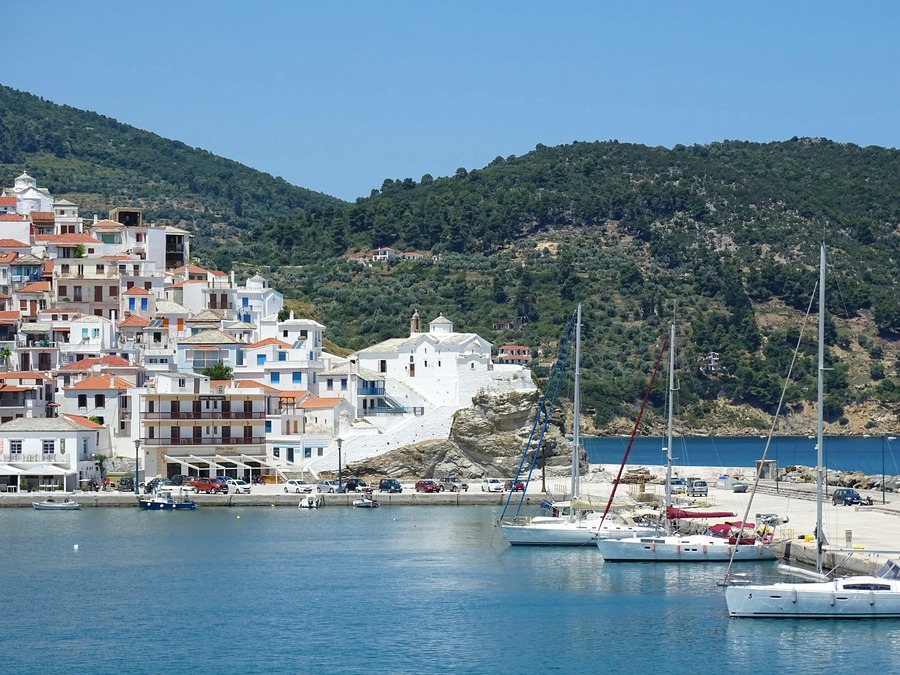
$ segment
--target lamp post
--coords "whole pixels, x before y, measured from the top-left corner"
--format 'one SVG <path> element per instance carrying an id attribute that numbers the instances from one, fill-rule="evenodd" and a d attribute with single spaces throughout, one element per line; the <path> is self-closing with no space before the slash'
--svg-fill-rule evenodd
<path id="1" fill-rule="evenodd" d="M 135 459 L 134 482 L 134 489 L 135 495 L 139 495 L 139 457 L 140 439 L 134 439 L 135 451 Z"/>
<path id="2" fill-rule="evenodd" d="M 885 440 L 889 443 L 897 439 L 893 436 L 882 436 L 882 504 L 886 504 L 886 500 L 885 469 Z"/>
<path id="3" fill-rule="evenodd" d="M 342 467 L 341 456 L 342 440 L 339 436 L 337 439 L 338 451 L 338 493 L 343 493 L 342 478 Z"/>

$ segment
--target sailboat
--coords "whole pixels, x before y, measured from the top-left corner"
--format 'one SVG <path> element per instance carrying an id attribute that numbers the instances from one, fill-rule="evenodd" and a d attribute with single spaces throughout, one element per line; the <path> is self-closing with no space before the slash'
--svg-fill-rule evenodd
<path id="1" fill-rule="evenodd" d="M 622 538 L 598 538 L 597 545 L 605 562 L 709 562 L 750 561 L 774 559 L 774 554 L 761 540 L 743 535 L 743 523 L 732 536 L 694 535 L 672 534 L 671 521 L 676 518 L 724 518 L 737 515 L 729 512 L 686 511 L 674 508 L 672 503 L 673 425 L 675 382 L 675 325 L 673 321 L 670 332 L 669 351 L 667 450 L 667 465 L 665 495 L 665 533 L 661 535 L 637 536 Z"/>
<path id="2" fill-rule="evenodd" d="M 501 520 L 500 529 L 512 546 L 581 546 L 592 543 L 596 537 L 629 537 L 654 533 L 656 528 L 637 525 L 626 516 L 619 513 L 616 521 L 602 522 L 602 510 L 600 505 L 580 498 L 580 468 L 582 452 L 580 437 L 580 389 L 581 307 L 579 303 L 576 314 L 575 363 L 574 377 L 572 462 L 570 492 L 571 500 L 553 502 L 549 506 L 551 515 L 522 519 Z"/>
<path id="3" fill-rule="evenodd" d="M 766 584 L 750 584 L 731 582 L 725 586 L 725 598 L 729 616 L 745 618 L 823 618 L 827 619 L 900 618 L 900 567 L 894 560 L 888 561 L 875 576 L 857 576 L 830 578 L 823 573 L 823 555 L 826 543 L 823 524 L 823 505 L 826 486 L 823 479 L 824 469 L 824 427 L 823 396 L 825 304 L 825 272 L 826 246 L 822 244 L 820 255 L 818 346 L 817 429 L 817 476 L 816 543 L 816 572 L 807 571 L 804 575 L 813 581 L 785 582 Z M 782 567 L 781 571 L 797 574 L 798 569 Z"/>

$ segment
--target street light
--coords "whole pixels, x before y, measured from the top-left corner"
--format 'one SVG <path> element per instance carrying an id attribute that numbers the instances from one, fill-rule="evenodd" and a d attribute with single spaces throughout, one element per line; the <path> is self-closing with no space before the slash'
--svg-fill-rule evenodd
<path id="1" fill-rule="evenodd" d="M 138 468 L 139 466 L 139 457 L 140 439 L 134 439 L 135 450 L 135 454 L 134 487 L 135 495 L 139 495 L 139 478 L 138 480 L 139 472 Z"/>
<path id="2" fill-rule="evenodd" d="M 885 493 L 886 489 L 885 480 L 885 440 L 889 443 L 897 439 L 893 436 L 882 436 L 882 504 L 886 504 L 886 497 Z"/>
<path id="3" fill-rule="evenodd" d="M 336 439 L 338 447 L 338 493 L 343 493 L 342 478 L 341 453 L 342 443 L 342 439 L 339 437 Z"/>

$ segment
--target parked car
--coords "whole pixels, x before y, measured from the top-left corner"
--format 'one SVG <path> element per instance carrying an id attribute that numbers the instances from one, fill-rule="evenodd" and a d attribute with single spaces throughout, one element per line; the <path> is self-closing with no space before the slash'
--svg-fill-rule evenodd
<path id="1" fill-rule="evenodd" d="M 118 491 L 134 492 L 134 478 L 125 476 L 119 479 L 117 486 Z"/>
<path id="2" fill-rule="evenodd" d="M 337 493 L 339 489 L 338 481 L 334 480 L 323 480 L 318 482 L 316 489 L 318 493 Z"/>
<path id="3" fill-rule="evenodd" d="M 228 488 L 236 494 L 249 494 L 251 491 L 251 485 L 247 482 L 241 479 L 228 479 L 227 484 Z"/>
<path id="4" fill-rule="evenodd" d="M 836 505 L 840 504 L 845 506 L 856 505 L 870 505 L 874 502 L 868 497 L 862 497 L 857 490 L 849 488 L 840 488 L 834 490 L 832 494 L 832 504 Z"/>
<path id="5" fill-rule="evenodd" d="M 195 493 L 203 492 L 208 494 L 213 493 L 217 494 L 222 491 L 223 486 L 227 491 L 227 486 L 224 486 L 213 479 L 208 477 L 197 477 L 192 480 L 190 484 Z"/>
<path id="6" fill-rule="evenodd" d="M 435 481 L 431 480 L 420 480 L 415 483 L 415 492 L 422 492 L 431 493 L 440 492 L 441 488 Z"/>
<path id="7" fill-rule="evenodd" d="M 708 497 L 708 486 L 706 480 L 695 479 L 693 480 L 689 480 L 687 490 L 688 496 L 695 497 Z"/>
<path id="8" fill-rule="evenodd" d="M 749 484 L 745 482 L 741 481 L 737 481 L 731 484 L 731 489 L 736 493 L 746 493 L 749 488 Z"/>
<path id="9" fill-rule="evenodd" d="M 144 485 L 144 492 L 147 494 L 155 493 L 161 486 L 169 486 L 173 485 L 172 480 L 166 477 L 155 477 Z"/>
<path id="10" fill-rule="evenodd" d="M 402 487 L 398 481 L 394 479 L 381 479 L 379 482 L 379 491 L 386 493 L 402 493 Z"/>
<path id="11" fill-rule="evenodd" d="M 177 474 L 171 477 L 173 485 L 177 486 L 188 485 L 192 477 L 188 475 L 184 474 Z"/>
<path id="12" fill-rule="evenodd" d="M 463 491 L 467 491 L 469 486 L 459 478 L 454 476 L 450 476 L 448 477 L 441 477 L 438 481 L 441 491 L 451 491 L 456 492 Z"/>
<path id="13" fill-rule="evenodd" d="M 351 478 L 344 482 L 344 492 L 364 492 L 368 489 L 368 485 L 365 480 L 357 478 Z"/>
<path id="14" fill-rule="evenodd" d="M 286 481 L 284 488 L 284 492 L 287 493 L 293 492 L 298 494 L 303 493 L 311 493 L 313 489 L 313 486 L 303 479 L 291 479 Z"/>
<path id="15" fill-rule="evenodd" d="M 523 481 L 507 480 L 504 484 L 504 491 L 520 491 L 524 492 L 525 488 Z"/>
<path id="16" fill-rule="evenodd" d="M 499 479 L 495 478 L 487 478 L 482 481 L 481 487 L 481 491 L 486 492 L 503 492 L 503 485 Z"/>

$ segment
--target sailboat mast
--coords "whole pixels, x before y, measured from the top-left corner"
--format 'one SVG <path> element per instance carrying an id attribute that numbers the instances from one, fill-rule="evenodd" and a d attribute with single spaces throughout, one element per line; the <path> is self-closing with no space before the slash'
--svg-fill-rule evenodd
<path id="1" fill-rule="evenodd" d="M 671 483 L 673 458 L 672 454 L 673 434 L 674 394 L 675 346 L 675 322 L 671 323 L 669 347 L 668 402 L 667 443 L 666 449 L 667 453 L 667 464 L 665 494 L 665 504 L 667 511 L 672 502 L 671 495 L 672 487 Z M 668 512 L 665 515 L 665 524 L 666 534 L 671 534 Z"/>
<path id="2" fill-rule="evenodd" d="M 574 381 L 573 412 L 573 435 L 571 493 L 573 499 L 579 496 L 580 488 L 580 466 L 581 450 L 580 441 L 580 360 L 581 338 L 581 303 L 577 308 Z"/>
<path id="3" fill-rule="evenodd" d="M 818 371 L 817 394 L 817 500 L 816 523 L 816 570 L 821 573 L 822 569 L 822 562 L 823 544 L 825 537 L 823 530 L 823 497 L 825 489 L 824 482 L 824 414 L 823 409 L 824 387 L 824 370 L 825 298 L 825 271 L 826 247 L 823 242 L 820 251 L 819 306 L 818 337 Z"/>

